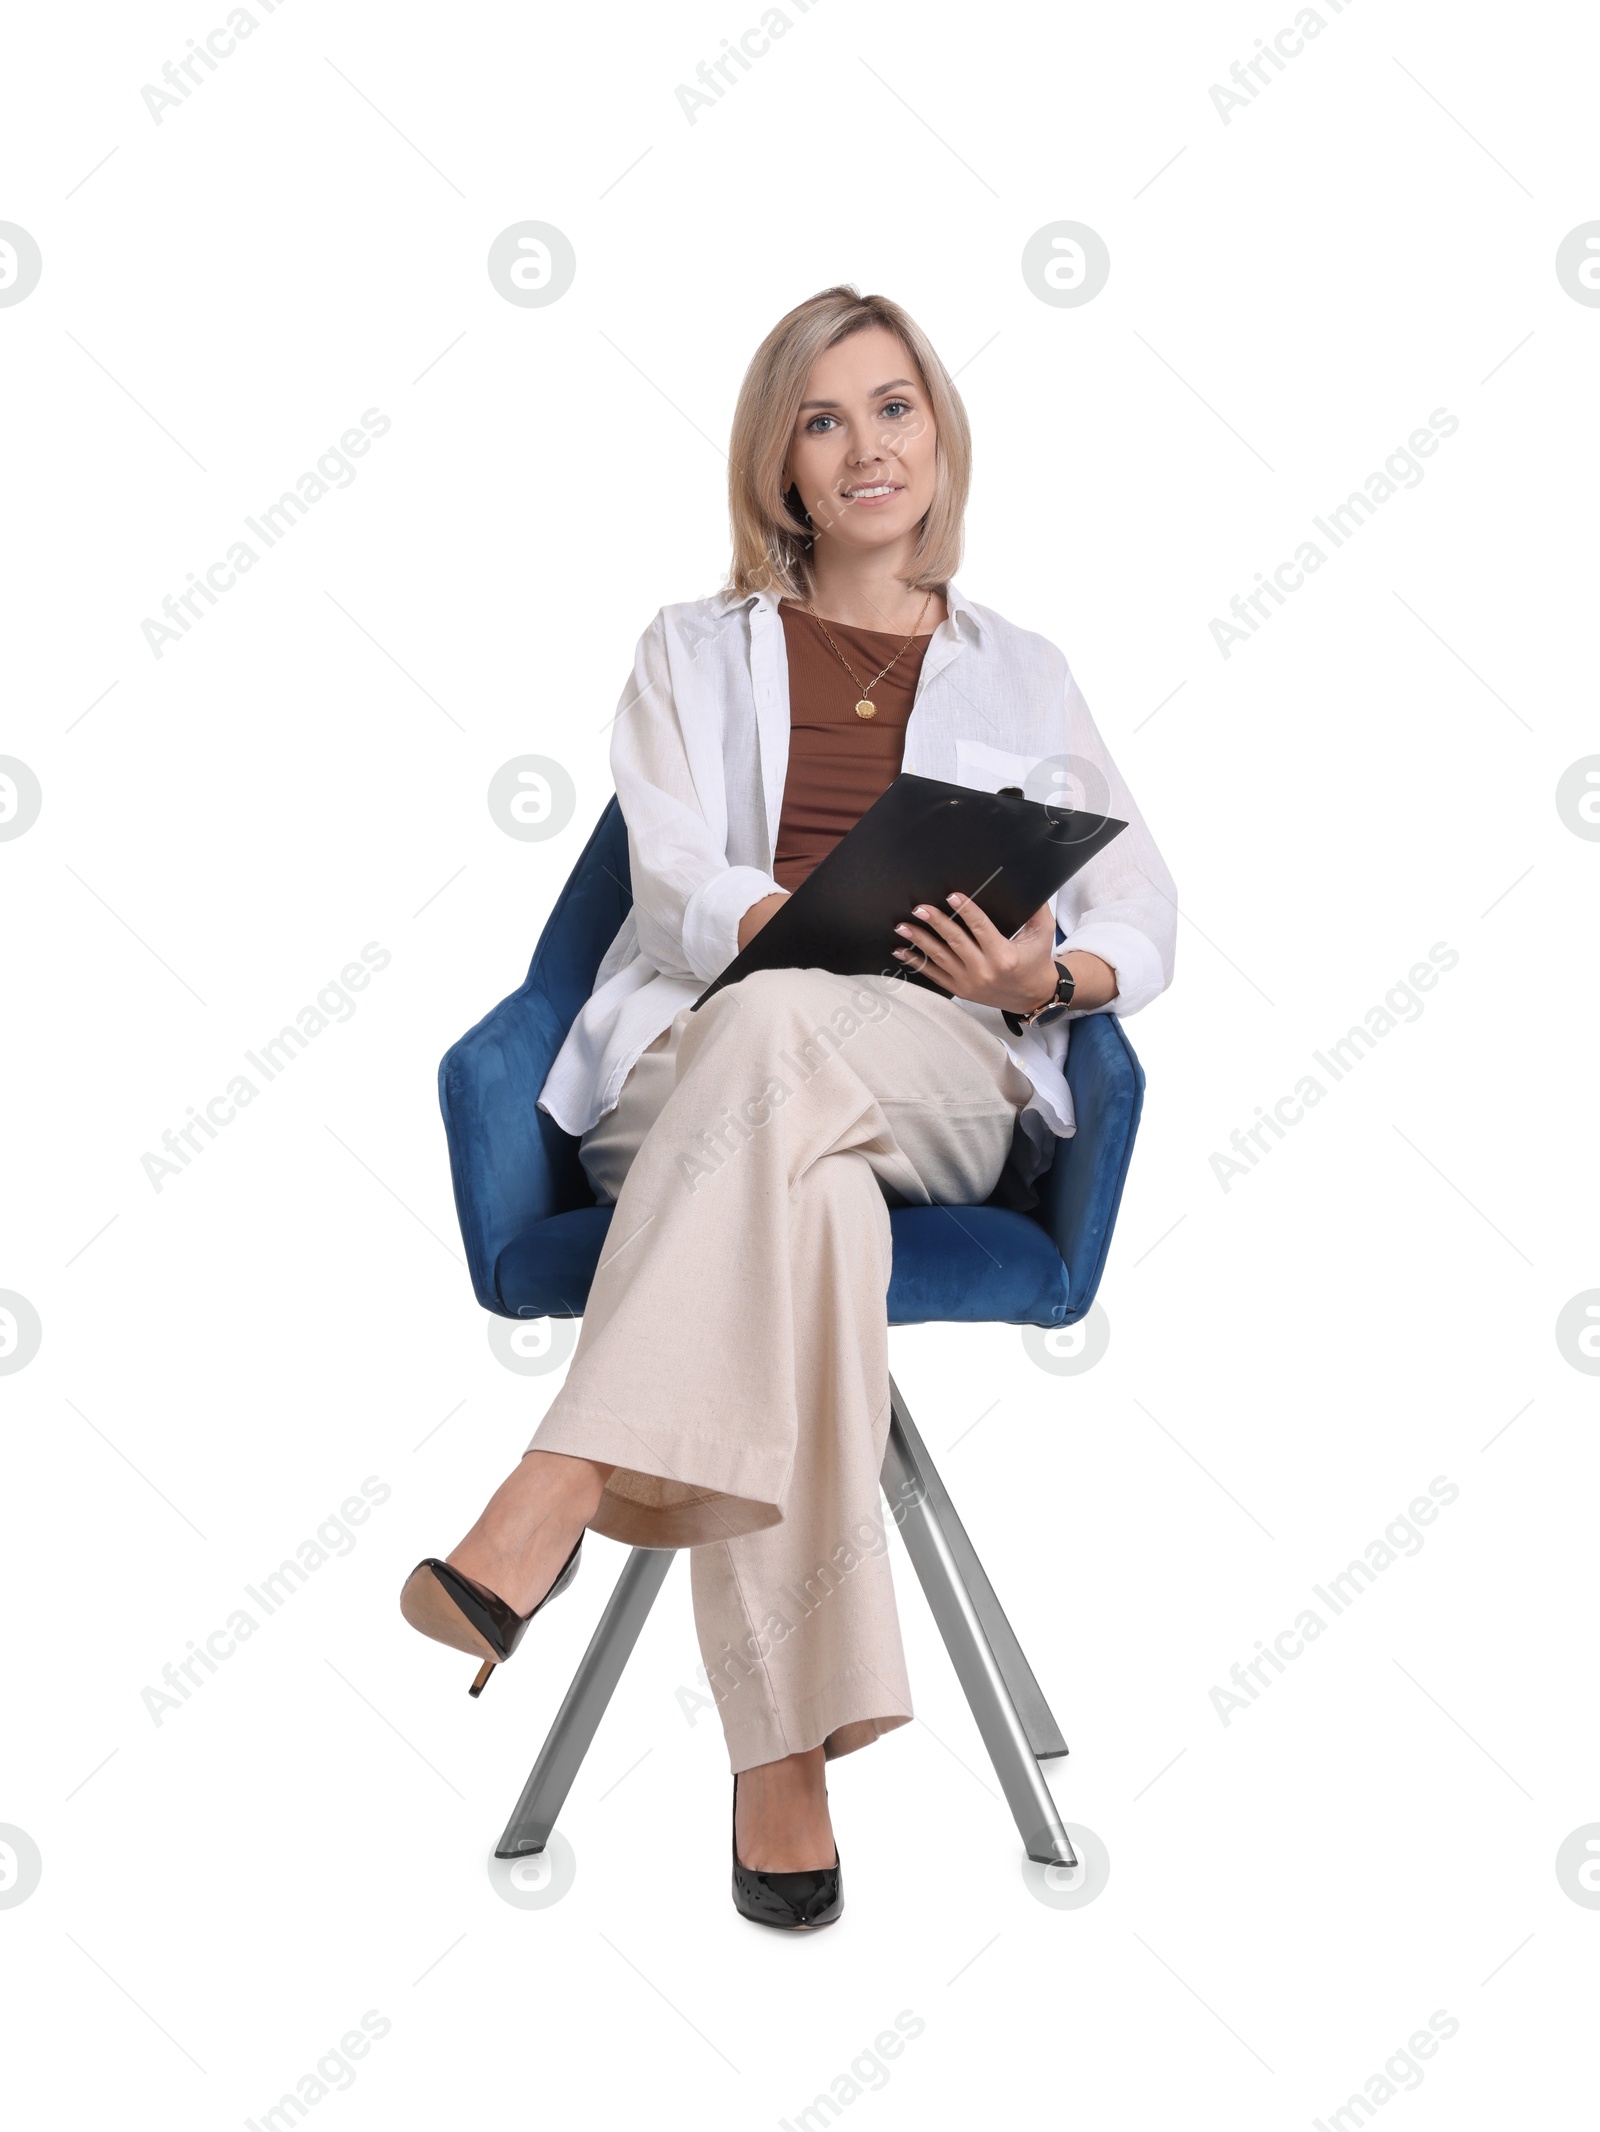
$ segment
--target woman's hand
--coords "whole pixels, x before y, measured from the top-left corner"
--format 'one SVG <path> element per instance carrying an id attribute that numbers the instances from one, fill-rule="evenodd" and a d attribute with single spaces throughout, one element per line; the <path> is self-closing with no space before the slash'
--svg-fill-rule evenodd
<path id="1" fill-rule="evenodd" d="M 954 893 L 947 901 L 961 916 L 961 923 L 928 905 L 917 906 L 913 920 L 895 928 L 911 945 L 894 953 L 956 997 L 1018 1014 L 1030 1012 L 1049 998 L 1056 984 L 1053 911 L 1049 905 L 1041 907 L 1011 940 L 1002 935 L 974 901 Z M 1073 1005 L 1087 1008 L 1105 1005 L 1116 995 L 1116 973 L 1097 956 L 1077 950 L 1061 958 L 1077 980 Z"/>

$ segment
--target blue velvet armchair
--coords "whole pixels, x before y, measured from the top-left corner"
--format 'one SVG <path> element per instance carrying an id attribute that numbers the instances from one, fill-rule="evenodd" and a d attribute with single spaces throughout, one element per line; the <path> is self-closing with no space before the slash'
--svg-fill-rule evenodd
<path id="1" fill-rule="evenodd" d="M 618 804 L 610 801 L 544 929 L 525 981 L 451 1048 L 440 1065 L 439 1086 L 459 1216 L 476 1297 L 485 1309 L 509 1317 L 580 1316 L 612 1212 L 596 1205 L 572 1139 L 535 1102 L 555 1056 L 590 992 L 600 960 L 631 906 L 627 839 Z M 893 1271 L 888 1303 L 891 1324 L 962 1321 L 1068 1326 L 1087 1313 L 1101 1280 L 1140 1115 L 1145 1078 L 1118 1020 L 1108 1013 L 1076 1018 L 1071 1027 L 1067 1071 L 1077 1118 L 1077 1134 L 1058 1145 L 1035 1216 L 999 1207 L 893 1210 Z"/>

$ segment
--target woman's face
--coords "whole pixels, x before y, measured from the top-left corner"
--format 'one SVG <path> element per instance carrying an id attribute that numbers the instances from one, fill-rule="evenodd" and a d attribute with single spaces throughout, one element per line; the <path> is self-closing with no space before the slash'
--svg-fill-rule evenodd
<path id="1" fill-rule="evenodd" d="M 936 430 L 928 397 L 908 348 L 886 328 L 874 327 L 855 333 L 823 353 L 810 373 L 786 462 L 785 485 L 796 484 L 818 541 L 831 540 L 851 549 L 881 548 L 910 539 L 935 499 Z"/>

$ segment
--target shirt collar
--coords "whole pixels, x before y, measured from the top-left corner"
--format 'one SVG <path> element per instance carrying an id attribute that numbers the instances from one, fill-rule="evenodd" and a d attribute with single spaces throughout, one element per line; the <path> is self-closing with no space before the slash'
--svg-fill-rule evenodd
<path id="1" fill-rule="evenodd" d="M 946 603 L 957 637 L 979 638 L 982 634 L 978 609 L 966 598 L 958 584 L 953 579 L 947 584 Z"/>
<path id="2" fill-rule="evenodd" d="M 958 641 L 980 639 L 982 634 L 979 611 L 966 597 L 953 578 L 947 585 L 946 604 L 953 631 Z M 779 610 L 779 598 L 767 592 L 758 591 L 743 595 L 724 593 L 719 595 L 721 611 L 725 613 L 741 607 L 756 607 L 776 618 Z"/>

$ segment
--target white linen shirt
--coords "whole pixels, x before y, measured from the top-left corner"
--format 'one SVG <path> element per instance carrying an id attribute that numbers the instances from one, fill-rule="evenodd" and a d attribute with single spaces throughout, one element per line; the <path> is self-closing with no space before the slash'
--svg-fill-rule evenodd
<path id="1" fill-rule="evenodd" d="M 597 971 L 595 987 L 552 1065 L 538 1102 L 565 1130 L 580 1137 L 616 1104 L 624 1080 L 641 1053 L 736 955 L 738 922 L 753 903 L 779 890 L 772 869 L 787 770 L 790 723 L 786 639 L 775 597 L 720 595 L 662 608 L 642 636 L 613 727 L 611 766 L 628 834 L 634 904 Z M 1048 1028 L 1013 1037 L 996 1009 L 960 1002 L 1000 1039 L 1035 1091 L 1022 1116 L 1036 1175 L 1075 1123 L 1064 1068 L 1071 1022 L 1082 1011 L 1136 1012 L 1167 987 L 1174 971 L 1176 887 L 1102 740 L 1064 657 L 1048 640 L 966 600 L 954 582 L 946 590 L 948 613 L 927 646 L 904 739 L 903 771 L 993 792 L 1008 785 L 1122 818 L 1129 826 L 1067 882 L 1054 900 L 1059 953 L 1089 950 L 1115 970 L 1118 990 L 1105 1009 L 1071 1011 Z"/>

